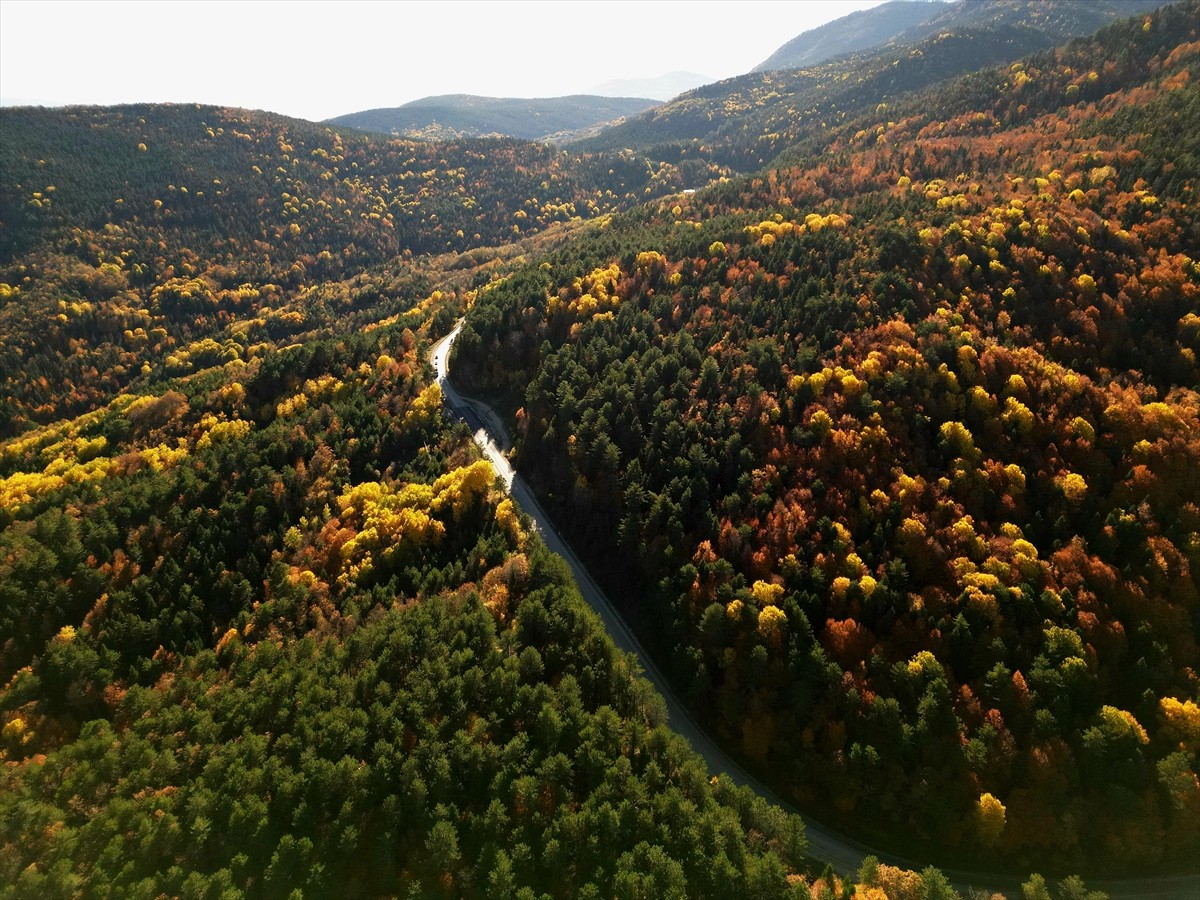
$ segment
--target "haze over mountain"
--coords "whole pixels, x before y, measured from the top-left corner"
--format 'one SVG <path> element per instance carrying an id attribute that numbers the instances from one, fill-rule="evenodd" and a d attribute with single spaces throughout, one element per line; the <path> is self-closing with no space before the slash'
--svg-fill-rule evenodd
<path id="1" fill-rule="evenodd" d="M 254 47 L 229 66 L 180 66 L 179 35 L 186 33 L 190 46 L 220 47 L 230 39 L 225 17 L 199 15 L 193 3 L 147 5 L 136 0 L 117 0 L 74 6 L 66 29 L 60 5 L 5 0 L 0 6 L 0 88 L 4 98 L 22 97 L 33 105 L 120 104 L 143 102 L 190 102 L 264 110 L 316 121 L 358 110 L 392 107 L 429 95 L 452 94 L 521 97 L 598 93 L 666 99 L 683 88 L 660 92 L 592 90 L 597 82 L 681 71 L 705 73 L 705 82 L 746 72 L 788 36 L 881 0 L 829 0 L 819 3 L 740 0 L 736 10 L 659 0 L 616 6 L 601 0 L 582 0 L 550 5 L 534 0 L 497 0 L 450 5 L 432 0 L 409 0 L 398 4 L 345 0 L 292 4 L 284 17 L 277 2 L 244 0 L 238 6 L 237 38 L 241 46 Z M 352 70 L 334 75 L 328 67 L 300 59 L 298 48 L 318 45 L 351 48 Z M 110 45 L 117 40 L 142 48 L 141 54 L 113 54 Z M 398 41 L 395 52 L 375 51 L 372 40 Z"/>
<path id="2" fill-rule="evenodd" d="M 657 101 L 643 98 L 578 95 L 553 98 L 500 98 L 456 94 L 422 98 L 398 107 L 369 110 L 341 115 L 329 120 L 330 124 L 342 125 L 380 133 L 439 140 L 498 135 L 533 140 L 564 139 L 586 129 L 595 129 L 657 105 Z"/>
<path id="3" fill-rule="evenodd" d="M 681 93 L 711 82 L 712 78 L 689 71 L 676 71 L 653 77 L 616 79 L 604 82 L 591 89 L 593 94 L 610 97 L 648 97 L 663 101 L 669 100 Z"/>

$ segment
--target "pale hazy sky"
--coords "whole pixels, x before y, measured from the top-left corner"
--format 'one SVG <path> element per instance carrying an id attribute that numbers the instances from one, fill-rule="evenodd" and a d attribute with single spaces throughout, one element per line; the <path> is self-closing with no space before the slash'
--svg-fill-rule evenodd
<path id="1" fill-rule="evenodd" d="M 651 77 L 679 70 L 696 72 L 716 80 L 748 71 L 800 32 L 883 0 L 688 0 L 493 2 L 457 0 L 394 2 L 328 2 L 147 0 L 124 2 L 45 0 L 0 0 L 0 103 L 41 105 L 192 102 L 262 109 L 315 120 L 364 109 L 394 106 L 428 95 L 455 93 L 524 97 L 581 93 L 613 79 Z"/>

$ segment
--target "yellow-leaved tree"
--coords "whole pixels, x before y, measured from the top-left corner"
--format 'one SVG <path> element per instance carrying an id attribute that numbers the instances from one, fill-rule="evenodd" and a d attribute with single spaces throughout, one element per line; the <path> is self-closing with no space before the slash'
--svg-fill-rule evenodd
<path id="1" fill-rule="evenodd" d="M 990 793 L 984 792 L 978 799 L 975 810 L 975 823 L 981 843 L 992 848 L 998 844 L 1002 836 L 1006 823 L 1006 808 L 1002 802 Z"/>

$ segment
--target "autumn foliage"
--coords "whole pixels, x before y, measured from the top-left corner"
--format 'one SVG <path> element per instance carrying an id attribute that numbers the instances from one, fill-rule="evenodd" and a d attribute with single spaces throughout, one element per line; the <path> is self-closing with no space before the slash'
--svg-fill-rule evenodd
<path id="1" fill-rule="evenodd" d="M 1197 850 L 1197 758 L 1182 724 L 1197 693 L 1200 524 L 1200 395 L 1195 134 L 1200 133 L 1196 6 L 1187 4 L 871 114 L 799 142 L 806 153 L 753 176 L 649 207 L 483 293 L 468 317 L 455 364 L 472 390 L 498 393 L 529 383 L 516 397 L 520 465 L 652 639 L 711 723 L 794 798 L 840 809 L 847 823 L 868 811 L 919 837 L 983 857 L 1128 866 L 1182 858 Z M 603 271 L 603 303 L 580 298 Z"/>

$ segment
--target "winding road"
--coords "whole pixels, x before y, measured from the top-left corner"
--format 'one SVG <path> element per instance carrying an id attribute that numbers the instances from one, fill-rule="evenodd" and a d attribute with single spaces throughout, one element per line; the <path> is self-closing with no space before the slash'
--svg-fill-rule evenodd
<path id="1" fill-rule="evenodd" d="M 511 445 L 503 422 L 488 405 L 460 394 L 449 380 L 448 359 L 462 322 L 432 347 L 429 356 L 445 401 L 451 412 L 467 423 L 476 442 L 515 501 L 532 520 L 535 528 L 548 547 L 567 561 L 585 600 L 599 614 L 610 637 L 621 650 L 636 655 L 645 676 L 665 700 L 670 728 L 682 735 L 705 761 L 711 774 L 729 777 L 737 784 L 747 786 L 770 802 L 802 817 L 806 828 L 810 855 L 846 874 L 855 874 L 866 856 L 874 855 L 883 863 L 919 871 L 927 864 L 870 848 L 826 826 L 798 810 L 761 781 L 749 774 L 713 740 L 687 709 L 620 614 L 555 527 L 522 477 L 515 472 L 504 452 Z M 1116 881 L 1088 880 L 1088 888 L 1105 891 L 1115 900 L 1200 900 L 1200 872 L 1182 875 L 1166 875 Z M 1010 897 L 1019 897 L 1021 880 L 941 868 L 960 891 L 970 888 L 1004 892 Z"/>

